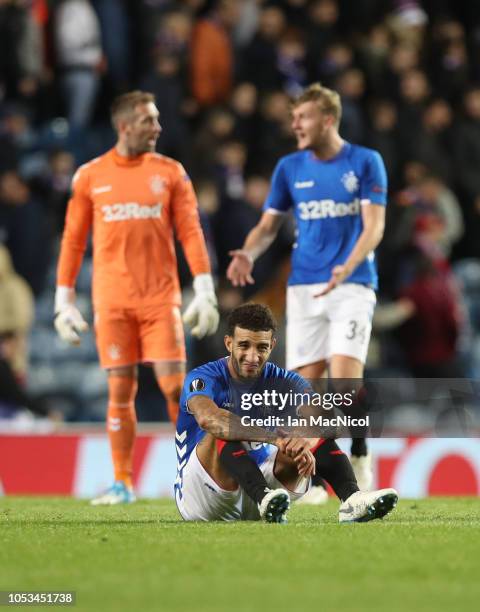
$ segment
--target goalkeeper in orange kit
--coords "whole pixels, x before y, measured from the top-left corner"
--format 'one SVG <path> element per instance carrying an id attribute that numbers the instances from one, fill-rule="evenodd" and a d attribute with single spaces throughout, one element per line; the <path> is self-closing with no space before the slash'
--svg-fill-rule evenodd
<path id="1" fill-rule="evenodd" d="M 193 277 L 194 298 L 182 319 L 193 326 L 192 334 L 199 338 L 215 333 L 218 323 L 217 305 L 206 246 L 199 219 L 196 197 L 190 181 L 181 163 L 154 152 L 161 128 L 153 94 L 136 91 L 119 96 L 112 105 L 111 116 L 118 138 L 114 148 L 80 167 L 73 178 L 73 193 L 68 205 L 58 265 L 55 301 L 55 327 L 62 338 L 72 344 L 80 343 L 80 334 L 88 328 L 75 304 L 75 283 L 82 261 L 89 232 L 93 232 L 93 284 L 92 288 L 96 340 L 101 366 L 107 370 L 109 396 L 107 414 L 107 424 L 116 481 L 105 494 L 93 500 L 93 504 L 129 503 L 135 500 L 132 484 L 132 458 L 136 429 L 135 398 L 137 387 L 137 363 L 151 363 L 156 379 L 166 399 L 170 420 L 176 421 L 186 362 L 184 335 L 180 311 L 181 297 L 174 243 L 175 234 L 181 244 Z"/>

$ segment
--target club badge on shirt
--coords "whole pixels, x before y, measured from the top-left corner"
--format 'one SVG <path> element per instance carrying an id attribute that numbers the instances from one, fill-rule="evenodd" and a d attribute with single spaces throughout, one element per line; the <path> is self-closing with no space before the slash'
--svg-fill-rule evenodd
<path id="1" fill-rule="evenodd" d="M 190 392 L 197 391 L 201 391 L 205 389 L 205 381 L 200 378 L 195 378 L 190 384 Z"/>

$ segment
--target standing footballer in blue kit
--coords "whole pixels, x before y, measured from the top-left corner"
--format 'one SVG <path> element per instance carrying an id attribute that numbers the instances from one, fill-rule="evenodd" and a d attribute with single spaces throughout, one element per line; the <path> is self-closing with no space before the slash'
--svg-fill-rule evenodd
<path id="1" fill-rule="evenodd" d="M 226 275 L 236 287 L 254 283 L 252 272 L 255 260 L 266 251 L 275 238 L 285 216 L 292 208 L 297 226 L 297 240 L 293 247 L 291 271 L 287 292 L 287 369 L 294 369 L 307 379 L 321 379 L 326 373 L 339 384 L 341 380 L 362 379 L 371 330 L 371 322 L 376 301 L 377 275 L 374 250 L 382 239 L 384 228 L 388 178 L 379 152 L 344 141 L 338 131 L 341 115 L 341 102 L 338 93 L 318 84 L 312 84 L 296 99 L 292 108 L 292 127 L 297 140 L 298 151 L 280 159 L 273 174 L 270 192 L 265 203 L 263 216 L 248 235 L 242 249 L 231 251 L 232 259 Z M 361 490 L 368 490 L 372 483 L 371 457 L 368 452 L 364 432 L 357 431 L 351 445 L 351 461 Z M 310 503 L 320 503 L 327 496 L 321 487 L 314 487 L 308 496 Z"/>

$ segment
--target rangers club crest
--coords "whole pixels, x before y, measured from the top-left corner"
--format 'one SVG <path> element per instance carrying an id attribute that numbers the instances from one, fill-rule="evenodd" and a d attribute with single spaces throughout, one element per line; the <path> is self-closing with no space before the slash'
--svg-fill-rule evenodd
<path id="1" fill-rule="evenodd" d="M 353 193 L 358 190 L 359 184 L 358 178 L 353 171 L 349 171 L 343 175 L 341 180 L 345 188 L 349 193 Z"/>
<path id="2" fill-rule="evenodd" d="M 165 187 L 165 182 L 163 178 L 159 175 L 157 174 L 151 177 L 149 181 L 151 190 L 153 194 L 157 195 L 163 192 Z"/>
<path id="3" fill-rule="evenodd" d="M 108 348 L 108 353 L 109 357 L 113 360 L 117 360 L 119 359 L 121 355 L 121 351 L 119 346 L 115 344 L 111 344 Z"/>

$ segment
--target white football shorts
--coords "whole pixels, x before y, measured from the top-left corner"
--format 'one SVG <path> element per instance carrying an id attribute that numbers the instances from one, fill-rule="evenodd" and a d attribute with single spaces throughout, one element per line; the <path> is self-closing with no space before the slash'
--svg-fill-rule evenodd
<path id="1" fill-rule="evenodd" d="M 184 468 L 181 486 L 181 494 L 176 490 L 176 501 L 179 512 L 185 521 L 224 521 L 247 520 L 260 520 L 257 504 L 239 487 L 236 491 L 228 491 L 220 488 L 200 463 L 195 448 L 192 452 L 187 463 Z M 279 488 L 288 489 L 278 481 L 274 475 L 274 466 L 278 449 L 274 448 L 268 458 L 259 466 L 270 488 L 274 489 Z M 310 488 L 310 480 L 300 476 L 294 491 L 289 491 L 291 501 L 295 501 L 304 495 Z"/>
<path id="2" fill-rule="evenodd" d="M 371 332 L 373 314 L 376 302 L 376 296 L 373 289 L 357 283 L 342 283 L 323 297 L 313 297 L 325 288 L 326 283 L 295 285 L 287 287 L 287 352 L 286 361 L 287 369 L 294 369 L 323 360 L 327 360 L 333 355 L 348 355 L 365 364 Z"/>

